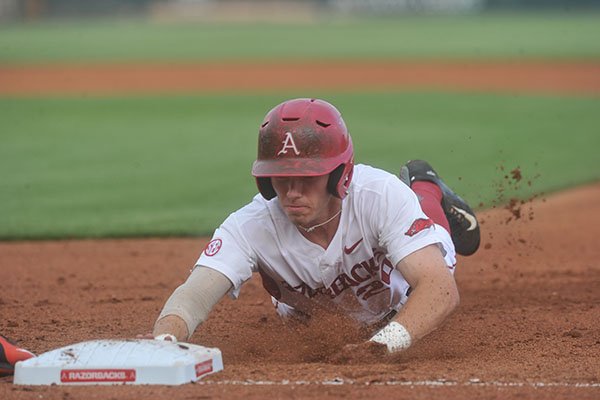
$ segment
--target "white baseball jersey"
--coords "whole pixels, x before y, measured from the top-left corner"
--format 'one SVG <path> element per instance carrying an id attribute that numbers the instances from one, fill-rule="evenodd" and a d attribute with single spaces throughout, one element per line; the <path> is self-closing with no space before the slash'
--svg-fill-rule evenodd
<path id="1" fill-rule="evenodd" d="M 329 310 L 342 312 L 367 325 L 375 324 L 392 311 L 398 311 L 406 301 L 409 285 L 394 265 L 413 252 L 433 243 L 440 243 L 448 267 L 452 270 L 455 263 L 455 251 L 449 233 L 442 227 L 435 224 L 423 213 L 415 193 L 395 176 L 385 171 L 364 165 L 356 165 L 348 195 L 344 198 L 339 226 L 327 250 L 305 238 L 287 217 L 277 198 L 267 201 L 260 195 L 255 196 L 252 202 L 229 216 L 217 230 L 196 264 L 212 268 L 224 274 L 233 283 L 232 296 L 237 297 L 242 284 L 251 278 L 253 272 L 259 272 L 266 290 L 278 301 L 308 315 L 316 307 L 324 307 Z"/>

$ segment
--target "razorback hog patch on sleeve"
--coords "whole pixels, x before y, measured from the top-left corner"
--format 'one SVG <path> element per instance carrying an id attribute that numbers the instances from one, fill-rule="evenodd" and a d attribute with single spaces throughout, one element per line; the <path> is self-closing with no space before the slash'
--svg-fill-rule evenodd
<path id="1" fill-rule="evenodd" d="M 431 219 L 427 218 L 419 218 L 414 221 L 410 227 L 404 234 L 411 237 L 424 230 L 429 228 L 434 225 L 433 221 Z"/>

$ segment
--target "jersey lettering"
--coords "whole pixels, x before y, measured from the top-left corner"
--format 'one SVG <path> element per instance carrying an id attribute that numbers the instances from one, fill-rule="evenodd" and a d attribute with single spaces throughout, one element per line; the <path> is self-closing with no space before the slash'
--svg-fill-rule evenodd
<path id="1" fill-rule="evenodd" d="M 303 282 L 296 286 L 291 285 L 285 281 L 281 281 L 281 286 L 290 291 L 301 295 L 310 299 L 318 295 L 323 295 L 333 299 L 337 297 L 347 289 L 356 287 L 355 292 L 356 296 L 365 301 L 371 297 L 389 290 L 390 279 L 390 275 L 393 269 L 392 263 L 386 258 L 384 252 L 376 251 L 373 257 L 365 261 L 355 264 L 350 271 L 350 275 L 344 272 L 337 276 L 328 288 L 322 287 L 313 289 Z"/>
<path id="2" fill-rule="evenodd" d="M 359 264 L 354 265 L 351 270 L 351 275 L 354 280 L 360 283 L 367 281 L 371 276 L 370 274 L 363 265 L 359 263 Z M 364 274 L 364 272 L 359 273 L 359 270 L 366 270 L 366 274 Z"/>
<path id="3" fill-rule="evenodd" d="M 321 287 L 316 289 L 313 289 L 303 282 L 296 286 L 292 286 L 286 282 L 282 280 L 281 285 L 288 290 L 302 295 L 308 298 L 312 298 L 319 294 L 327 296 L 333 298 L 336 296 L 332 294 L 332 292 L 330 288 Z"/>
<path id="4" fill-rule="evenodd" d="M 357 297 L 362 297 L 365 301 L 374 295 L 382 293 L 391 289 L 387 286 L 381 281 L 377 280 L 368 283 L 368 284 L 358 289 L 356 293 Z"/>

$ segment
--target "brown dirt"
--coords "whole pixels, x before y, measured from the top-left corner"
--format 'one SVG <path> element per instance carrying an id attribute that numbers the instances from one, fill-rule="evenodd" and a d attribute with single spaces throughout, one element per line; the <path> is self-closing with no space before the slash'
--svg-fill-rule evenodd
<path id="1" fill-rule="evenodd" d="M 500 207 L 481 214 L 484 245 L 476 255 L 460 259 L 456 274 L 462 300 L 459 310 L 443 327 L 397 358 L 373 357 L 365 353 L 351 358 L 338 356 L 345 339 L 345 321 L 331 321 L 299 331 L 284 327 L 275 315 L 257 276 L 244 287 L 238 301 L 227 299 L 217 306 L 207 323 L 193 336 L 191 342 L 221 348 L 226 370 L 203 379 L 202 383 L 171 387 L 16 387 L 9 378 L 0 379 L 0 399 L 186 398 L 336 398 L 393 397 L 414 399 L 471 398 L 567 398 L 590 399 L 600 397 L 600 273 L 597 240 L 600 235 L 600 182 L 523 205 L 536 217 L 505 222 L 511 211 Z M 148 331 L 167 296 L 187 275 L 189 269 L 206 242 L 206 238 L 171 239 L 97 240 L 0 243 L 0 308 L 2 312 L 0 331 L 37 353 L 89 339 L 128 338 Z"/>
<path id="2" fill-rule="evenodd" d="M 0 95 L 27 95 L 31 96 L 64 94 L 77 95 L 108 95 L 137 93 L 266 92 L 281 90 L 334 90 L 338 91 L 375 90 L 383 91 L 396 90 L 455 90 L 598 95 L 600 91 L 600 62 L 594 61 L 514 61 L 458 61 L 454 62 L 378 61 L 354 61 L 263 63 L 143 64 L 67 65 L 33 66 L 0 66 Z"/>

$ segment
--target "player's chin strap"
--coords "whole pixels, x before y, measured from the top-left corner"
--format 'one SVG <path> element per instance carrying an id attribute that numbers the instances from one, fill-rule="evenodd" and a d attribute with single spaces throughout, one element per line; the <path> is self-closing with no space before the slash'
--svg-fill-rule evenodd
<path id="1" fill-rule="evenodd" d="M 392 353 L 398 352 L 406 349 L 410 347 L 412 340 L 410 334 L 403 325 L 395 321 L 392 321 L 373 336 L 370 341 L 386 345 L 389 352 Z"/>

